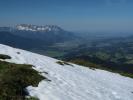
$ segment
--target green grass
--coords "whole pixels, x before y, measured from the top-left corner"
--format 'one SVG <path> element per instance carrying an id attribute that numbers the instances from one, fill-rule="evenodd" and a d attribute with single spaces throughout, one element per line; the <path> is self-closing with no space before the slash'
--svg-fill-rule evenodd
<path id="1" fill-rule="evenodd" d="M 38 74 L 38 72 L 36 70 L 32 69 L 32 65 L 20 64 L 16 64 L 3 61 L 0 61 L 0 100 L 28 100 L 25 98 L 26 94 L 27 96 L 28 94 L 25 88 L 28 86 L 32 85 L 33 86 L 37 86 L 40 81 L 46 78 Z M 31 100 L 38 100 L 36 99 L 28 99 Z"/>
<path id="2" fill-rule="evenodd" d="M 5 59 L 3 60 L 7 59 L 11 59 L 11 57 L 7 55 L 1 54 L 0 55 L 0 59 Z"/>
<path id="3" fill-rule="evenodd" d="M 89 61 L 88 61 L 81 59 L 76 59 L 69 61 L 76 64 L 82 65 L 91 69 L 96 70 L 94 69 L 99 69 L 106 70 L 111 72 L 120 74 L 120 75 L 128 77 L 133 78 L 133 74 L 131 73 L 125 72 L 120 70 L 118 71 L 119 70 L 114 70 L 106 67 L 102 65 Z"/>
<path id="4" fill-rule="evenodd" d="M 88 62 L 82 59 L 74 59 L 76 60 L 71 60 L 71 62 L 76 64 L 81 65 L 86 67 L 90 67 L 89 68 L 94 70 L 96 68 L 100 66 L 91 62 Z"/>

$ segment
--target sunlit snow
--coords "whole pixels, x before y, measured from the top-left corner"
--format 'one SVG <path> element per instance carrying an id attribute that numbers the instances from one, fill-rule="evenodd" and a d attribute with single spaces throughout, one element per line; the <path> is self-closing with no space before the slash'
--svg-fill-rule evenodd
<path id="1" fill-rule="evenodd" d="M 0 44 L 0 54 L 4 54 L 9 55 L 13 58 L 12 59 L 7 61 L 16 63 L 27 64 L 32 64 L 34 69 L 40 72 L 51 81 L 43 80 L 39 83 L 38 87 L 33 87 L 31 86 L 27 87 L 27 89 L 30 95 L 33 96 L 37 97 L 41 100 L 133 100 L 133 79 L 126 77 L 113 73 L 101 70 L 92 70 L 88 68 L 73 64 L 73 66 L 67 65 L 60 65 L 56 63 L 58 60 L 48 57 L 37 54 L 22 50 L 13 48 L 11 47 Z M 20 54 L 16 53 L 20 51 Z M 48 74 L 44 73 L 47 72 Z"/>

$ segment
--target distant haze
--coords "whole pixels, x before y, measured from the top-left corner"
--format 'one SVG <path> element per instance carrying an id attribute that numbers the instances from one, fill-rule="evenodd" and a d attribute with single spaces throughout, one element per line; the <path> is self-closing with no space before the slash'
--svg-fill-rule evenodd
<path id="1" fill-rule="evenodd" d="M 0 26 L 7 26 L 24 23 L 25 24 L 45 25 L 47 24 L 58 25 L 67 30 L 76 31 L 104 31 L 129 32 L 133 32 L 133 0 L 1 0 L 0 3 Z"/>

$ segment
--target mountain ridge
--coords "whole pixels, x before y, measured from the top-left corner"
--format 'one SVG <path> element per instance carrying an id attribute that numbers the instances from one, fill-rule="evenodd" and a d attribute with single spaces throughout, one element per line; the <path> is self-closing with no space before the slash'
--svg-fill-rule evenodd
<path id="1" fill-rule="evenodd" d="M 17 35 L 28 38 L 32 38 L 44 40 L 46 39 L 47 41 L 47 39 L 50 40 L 54 40 L 55 42 L 58 41 L 56 42 L 61 41 L 63 41 L 75 39 L 78 37 L 75 34 L 75 33 L 67 31 L 56 25 L 46 25 L 42 26 L 29 24 L 19 24 L 13 27 L 0 27 L 0 32 L 10 32 L 15 35 Z"/>
<path id="2" fill-rule="evenodd" d="M 53 31 L 54 32 L 63 31 L 63 29 L 56 25 L 49 25 L 41 26 L 37 25 L 25 24 L 19 24 L 14 27 L 18 30 L 27 31 L 31 31 L 35 32 L 33 31 L 46 32 Z"/>
<path id="3" fill-rule="evenodd" d="M 19 31 L 26 31 L 39 32 L 53 32 L 66 31 L 57 25 L 40 25 L 26 24 L 17 24 L 13 26 L 6 26 L 0 27 L 0 31 L 12 31 L 10 32 L 18 30 Z"/>

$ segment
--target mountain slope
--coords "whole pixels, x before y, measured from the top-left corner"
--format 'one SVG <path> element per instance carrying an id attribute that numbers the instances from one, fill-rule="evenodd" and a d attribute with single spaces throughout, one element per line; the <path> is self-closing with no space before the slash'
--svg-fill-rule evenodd
<path id="1" fill-rule="evenodd" d="M 7 61 L 22 64 L 30 64 L 35 66 L 34 69 L 40 72 L 43 76 L 47 77 L 47 78 L 52 81 L 46 81 L 44 80 L 39 83 L 38 87 L 33 87 L 31 86 L 27 87 L 29 94 L 32 96 L 38 97 L 41 100 L 132 100 L 133 96 L 133 79 L 121 76 L 117 74 L 101 70 L 92 70 L 78 65 L 65 63 L 56 63 L 60 61 L 55 59 L 44 56 L 26 51 L 14 48 L 0 44 L 0 54 L 4 54 L 8 55 L 12 57 L 13 58 L 5 61 Z M 17 51 L 18 52 L 20 53 L 18 55 Z"/>

